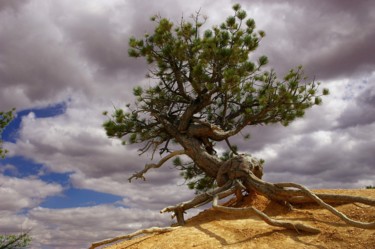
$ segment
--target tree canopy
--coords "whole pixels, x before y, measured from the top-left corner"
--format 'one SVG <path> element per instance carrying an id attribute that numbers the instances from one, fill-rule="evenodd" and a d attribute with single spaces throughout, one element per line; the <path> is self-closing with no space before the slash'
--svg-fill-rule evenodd
<path id="1" fill-rule="evenodd" d="M 180 22 L 175 24 L 171 21 L 158 15 L 151 18 L 155 25 L 154 34 L 147 34 L 142 38 L 129 38 L 129 56 L 134 57 L 144 57 L 150 65 L 147 76 L 155 84 L 145 87 L 138 86 L 133 89 L 136 100 L 134 105 L 128 104 L 125 110 L 117 109 L 104 124 L 108 136 L 120 138 L 129 143 L 143 143 L 140 153 L 152 150 L 162 154 L 171 152 L 171 146 L 176 147 L 174 141 L 186 148 L 185 143 L 181 139 L 182 134 L 185 138 L 198 140 L 209 154 L 215 154 L 214 143 L 220 141 L 226 141 L 229 149 L 236 153 L 236 147 L 230 145 L 228 139 L 249 126 L 277 123 L 287 125 L 297 118 L 302 117 L 307 109 L 322 102 L 320 96 L 328 94 L 328 90 L 319 91 L 319 83 L 307 80 L 301 66 L 291 69 L 283 78 L 278 78 L 274 70 L 267 67 L 268 59 L 265 55 L 255 58 L 254 52 L 265 35 L 265 31 L 256 31 L 255 21 L 248 17 L 240 5 L 233 5 L 234 14 L 226 19 L 221 25 L 205 29 L 206 18 L 198 12 L 188 20 L 182 18 Z M 200 174 L 214 178 L 217 172 L 201 166 L 193 157 L 193 164 L 185 167 L 177 158 L 175 165 L 183 169 L 185 178 L 193 178 Z M 192 184 L 193 188 L 199 186 Z M 243 134 L 245 138 L 249 135 Z"/>

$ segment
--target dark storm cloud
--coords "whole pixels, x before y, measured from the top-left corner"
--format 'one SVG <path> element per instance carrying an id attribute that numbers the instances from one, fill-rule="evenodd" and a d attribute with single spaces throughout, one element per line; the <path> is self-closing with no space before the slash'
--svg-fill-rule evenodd
<path id="1" fill-rule="evenodd" d="M 365 72 L 370 72 L 375 67 L 375 51 L 373 48 L 373 42 L 375 39 L 375 30 L 371 33 L 363 34 L 363 37 L 352 38 L 351 40 L 345 41 L 341 44 L 335 47 L 330 51 L 312 58 L 311 62 L 307 64 L 307 67 L 317 75 L 321 77 L 331 78 L 333 77 L 342 76 L 346 77 L 352 74 L 357 74 Z M 374 23 L 375 19 L 368 21 Z"/>

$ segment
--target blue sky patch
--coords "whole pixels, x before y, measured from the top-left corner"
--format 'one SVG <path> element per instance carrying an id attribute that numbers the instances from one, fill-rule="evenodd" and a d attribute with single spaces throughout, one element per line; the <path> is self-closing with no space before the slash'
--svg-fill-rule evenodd
<path id="1" fill-rule="evenodd" d="M 40 207 L 55 209 L 65 208 L 84 207 L 88 207 L 103 204 L 114 204 L 117 202 L 122 200 L 123 198 L 120 196 L 98 192 L 92 190 L 84 189 L 72 188 L 68 188 L 70 189 L 65 190 L 62 196 L 54 196 L 46 198 Z"/>
<path id="2" fill-rule="evenodd" d="M 22 117 L 27 115 L 32 112 L 34 113 L 36 118 L 43 118 L 52 117 L 64 114 L 66 110 L 67 106 L 66 102 L 62 102 L 60 103 L 59 103 L 42 108 L 33 108 L 24 110 L 17 112 L 17 116 L 9 124 L 3 131 L 2 136 L 2 140 L 10 142 L 15 143 L 17 138 L 17 133 L 21 125 Z"/>
<path id="3" fill-rule="evenodd" d="M 45 173 L 38 178 L 44 181 L 44 182 L 51 183 L 57 183 L 63 186 L 68 186 L 70 183 L 70 174 L 72 173 L 60 173 L 48 172 L 50 173 Z"/>
<path id="4" fill-rule="evenodd" d="M 43 165 L 21 156 L 15 156 L 13 157 L 7 157 L 4 159 L 0 160 L 0 167 L 4 167 L 9 164 L 10 165 L 14 167 L 10 168 L 5 168 L 3 174 L 6 176 L 22 178 L 30 176 L 33 176 L 38 175 L 41 170 L 43 166 Z"/>

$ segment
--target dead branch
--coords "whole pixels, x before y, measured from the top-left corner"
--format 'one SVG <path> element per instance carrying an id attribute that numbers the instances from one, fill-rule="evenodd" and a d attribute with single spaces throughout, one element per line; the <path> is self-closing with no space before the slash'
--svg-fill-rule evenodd
<path id="1" fill-rule="evenodd" d="M 163 158 L 156 164 L 146 164 L 143 170 L 138 172 L 134 174 L 128 179 L 130 183 L 133 178 L 146 180 L 145 179 L 144 174 L 149 170 L 152 168 L 158 168 L 160 167 L 167 161 L 171 158 L 175 156 L 185 154 L 185 150 L 180 150 L 172 152 L 171 153 Z"/>
<path id="2" fill-rule="evenodd" d="M 285 228 L 295 230 L 299 233 L 300 231 L 304 231 L 306 232 L 315 234 L 320 233 L 320 230 L 310 226 L 300 223 L 276 220 L 271 218 L 267 215 L 254 207 L 238 208 L 227 207 L 219 205 L 218 204 L 218 196 L 216 195 L 213 200 L 213 209 L 216 210 L 223 212 L 230 213 L 239 213 L 243 214 L 249 211 L 253 211 L 256 215 L 268 224 L 272 226 L 284 227 Z"/>
<path id="3" fill-rule="evenodd" d="M 162 228 L 158 227 L 151 227 L 151 228 L 139 230 L 133 233 L 126 235 L 116 237 L 109 239 L 104 240 L 93 243 L 89 249 L 93 249 L 97 247 L 115 242 L 120 240 L 131 239 L 139 235 L 144 234 L 159 233 L 163 233 L 171 231 L 176 229 L 179 227 L 166 227 Z"/>

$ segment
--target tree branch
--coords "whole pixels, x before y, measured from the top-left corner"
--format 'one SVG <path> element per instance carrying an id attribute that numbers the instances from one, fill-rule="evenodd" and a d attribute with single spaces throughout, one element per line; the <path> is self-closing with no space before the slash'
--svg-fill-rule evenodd
<path id="1" fill-rule="evenodd" d="M 145 180 L 144 174 L 149 170 L 152 168 L 158 168 L 160 167 L 167 161 L 171 158 L 175 156 L 185 154 L 185 150 L 180 150 L 172 152 L 171 153 L 163 158 L 156 164 L 146 164 L 143 170 L 134 174 L 128 179 L 130 183 L 133 178 L 139 179 L 140 178 L 144 180 Z"/>
<path id="2" fill-rule="evenodd" d="M 196 123 L 190 124 L 190 125 L 187 132 L 189 136 L 196 137 L 206 137 L 211 139 L 215 141 L 222 141 L 230 137 L 235 135 L 241 131 L 244 125 L 239 126 L 233 129 L 226 131 L 215 125 L 201 121 L 197 121 Z"/>
<path id="3" fill-rule="evenodd" d="M 210 97 L 211 95 L 206 93 L 202 93 L 197 96 L 197 97 L 186 109 L 184 113 L 182 115 L 180 119 L 180 123 L 178 127 L 178 131 L 183 133 L 186 132 L 189 126 L 191 119 L 195 113 L 199 112 L 199 111 L 210 103 Z"/>

